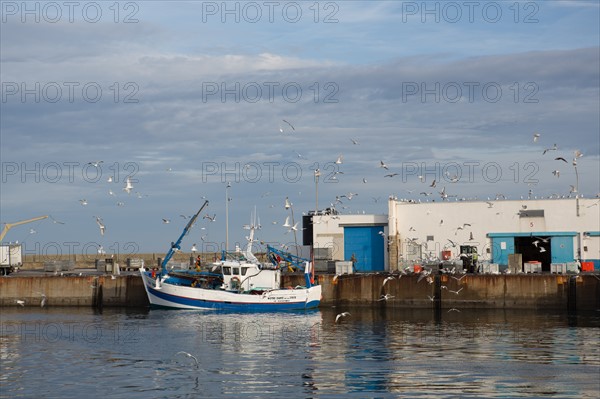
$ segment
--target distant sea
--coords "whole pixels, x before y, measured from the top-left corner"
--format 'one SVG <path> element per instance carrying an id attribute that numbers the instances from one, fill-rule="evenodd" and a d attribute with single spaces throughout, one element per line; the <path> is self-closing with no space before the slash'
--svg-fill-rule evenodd
<path id="1" fill-rule="evenodd" d="M 327 308 L 310 312 L 265 314 L 211 313 L 194 311 L 142 309 L 36 308 L 0 308 L 0 398 L 290 398 L 600 398 L 600 312 L 573 314 L 558 312 L 455 309 L 449 312 L 379 308 Z M 351 314 L 335 323 L 336 314 L 346 310 Z"/>

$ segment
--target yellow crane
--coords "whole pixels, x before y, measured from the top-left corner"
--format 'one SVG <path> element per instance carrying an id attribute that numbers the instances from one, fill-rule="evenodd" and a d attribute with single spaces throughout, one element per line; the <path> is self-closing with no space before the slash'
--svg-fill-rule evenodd
<path id="1" fill-rule="evenodd" d="M 2 231 L 0 234 L 0 242 L 2 241 L 10 229 L 13 227 L 24 224 L 29 223 L 48 218 L 50 216 L 46 215 L 45 216 L 41 216 L 29 219 L 11 223 L 5 223 Z"/>

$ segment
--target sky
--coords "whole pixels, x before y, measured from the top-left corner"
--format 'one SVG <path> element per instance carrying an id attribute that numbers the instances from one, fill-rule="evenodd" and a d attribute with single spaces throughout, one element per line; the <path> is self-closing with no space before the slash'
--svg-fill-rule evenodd
<path id="1" fill-rule="evenodd" d="M 524 2 L 301 1 L 213 2 L 208 1 L 58 2 L 0 1 L 0 148 L 2 170 L 0 220 L 9 223 L 49 214 L 52 218 L 12 228 L 4 240 L 23 243 L 23 253 L 96 255 L 99 245 L 109 254 L 129 256 L 144 252 L 165 252 L 206 199 L 209 203 L 181 246 L 187 252 L 193 247 L 210 252 L 244 242 L 253 211 L 262 225 L 255 237 L 264 242 L 294 244 L 294 234 L 281 225 L 293 214 L 300 244 L 303 213 L 332 206 L 344 214 L 388 214 L 388 197 L 440 202 L 444 191 L 450 201 L 555 197 L 579 194 L 589 198 L 600 194 L 600 2 L 575 0 Z M 133 186 L 129 194 L 123 190 L 127 177 Z M 575 150 L 583 154 L 573 167 Z M 97 217 L 106 228 L 102 236 Z M 292 209 L 283 207 L 287 196 Z"/>

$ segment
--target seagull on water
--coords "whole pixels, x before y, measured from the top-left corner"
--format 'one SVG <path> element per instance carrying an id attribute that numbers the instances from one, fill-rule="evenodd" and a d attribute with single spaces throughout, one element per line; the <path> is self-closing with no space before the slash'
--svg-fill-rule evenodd
<path id="1" fill-rule="evenodd" d="M 341 318 L 346 317 L 352 315 L 348 312 L 345 312 L 341 313 L 336 316 L 335 323 L 339 323 L 338 322 Z"/>
<path id="2" fill-rule="evenodd" d="M 177 355 L 182 354 L 194 360 L 197 367 L 198 365 L 198 361 L 196 357 L 187 352 L 183 351 L 180 351 L 175 354 Z"/>

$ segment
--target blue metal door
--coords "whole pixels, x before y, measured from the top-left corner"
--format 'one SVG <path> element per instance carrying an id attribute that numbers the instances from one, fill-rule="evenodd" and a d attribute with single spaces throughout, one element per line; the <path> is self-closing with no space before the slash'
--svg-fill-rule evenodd
<path id="1" fill-rule="evenodd" d="M 574 237 L 570 236 L 554 236 L 550 238 L 551 258 L 551 263 L 562 263 L 573 262 L 574 260 L 573 243 Z"/>
<path id="2" fill-rule="evenodd" d="M 508 237 L 492 237 L 492 262 L 501 265 L 508 265 L 508 254 L 515 254 L 515 246 L 514 237 Z"/>
<path id="3" fill-rule="evenodd" d="M 383 226 L 357 226 L 355 227 L 349 226 L 344 228 L 344 260 L 350 260 L 353 254 L 356 260 L 355 267 L 356 271 L 384 271 L 384 238 L 380 232 L 383 232 Z"/>

